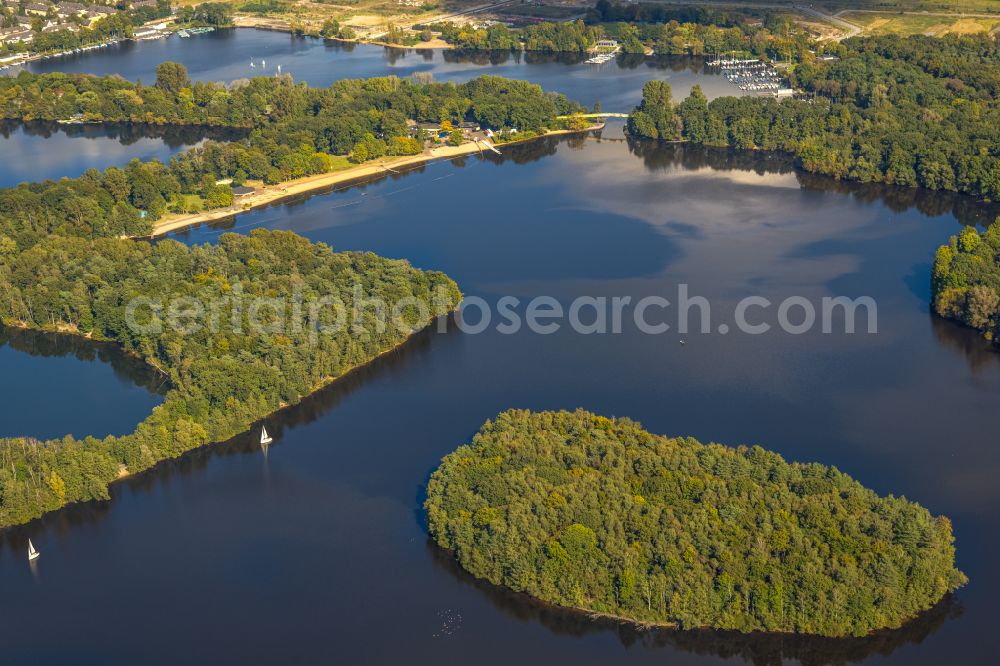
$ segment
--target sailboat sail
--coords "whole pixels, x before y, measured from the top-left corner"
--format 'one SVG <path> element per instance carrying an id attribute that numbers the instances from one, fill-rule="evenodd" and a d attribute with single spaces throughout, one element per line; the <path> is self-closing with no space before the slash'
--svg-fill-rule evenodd
<path id="1" fill-rule="evenodd" d="M 29 537 L 28 544 L 28 557 L 29 561 L 36 559 L 40 553 L 35 548 Z"/>
<path id="2" fill-rule="evenodd" d="M 266 429 L 266 427 L 262 427 L 261 433 L 261 437 L 260 441 L 261 445 L 270 443 L 272 440 Z"/>

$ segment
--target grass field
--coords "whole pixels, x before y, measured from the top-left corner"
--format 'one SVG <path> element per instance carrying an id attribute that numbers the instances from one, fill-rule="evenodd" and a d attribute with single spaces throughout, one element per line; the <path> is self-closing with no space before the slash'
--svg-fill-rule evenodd
<path id="1" fill-rule="evenodd" d="M 863 27 L 866 33 L 875 34 L 894 33 L 904 35 L 923 34 L 935 36 L 942 36 L 946 34 L 970 34 L 995 31 L 1000 25 L 1000 14 L 996 19 L 990 18 L 972 17 L 958 18 L 936 15 L 885 13 L 847 12 L 840 17 Z"/>

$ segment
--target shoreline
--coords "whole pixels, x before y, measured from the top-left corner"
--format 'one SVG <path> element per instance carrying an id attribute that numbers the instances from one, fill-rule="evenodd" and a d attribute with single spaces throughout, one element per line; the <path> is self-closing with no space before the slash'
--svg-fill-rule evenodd
<path id="1" fill-rule="evenodd" d="M 458 146 L 440 146 L 416 155 L 387 158 L 361 164 L 338 171 L 310 176 L 264 187 L 254 193 L 234 202 L 230 207 L 197 213 L 171 215 L 154 222 L 151 234 L 139 237 L 152 239 L 196 225 L 228 218 L 297 196 L 332 186 L 377 175 L 392 174 L 395 168 L 428 163 L 440 159 L 450 159 L 483 152 L 486 146 L 496 146 L 491 142 L 466 142 Z M 499 146 L 513 145 L 547 137 L 569 134 L 587 133 L 603 129 L 604 123 L 598 123 L 581 130 L 551 130 L 537 136 L 505 142 Z"/>
<path id="2" fill-rule="evenodd" d="M 258 425 L 263 425 L 266 420 L 286 410 L 294 407 L 303 401 L 366 368 L 388 355 L 397 351 L 412 340 L 415 336 L 431 328 L 439 317 L 451 317 L 457 311 L 465 294 L 461 294 L 458 303 L 446 313 L 432 317 L 423 327 L 409 331 L 399 342 L 384 349 L 367 360 L 352 366 L 337 375 L 325 377 L 294 402 L 288 403 L 283 402 L 275 409 L 248 423 L 245 428 L 226 438 L 217 440 L 207 441 L 200 445 L 182 451 L 175 455 L 158 459 L 149 467 L 133 472 L 123 463 L 119 463 L 114 478 L 107 481 L 108 489 L 120 482 L 152 472 L 163 465 L 182 458 L 195 452 L 208 449 L 234 440 L 254 431 Z M 52 515 L 73 507 L 91 504 L 102 504 L 114 501 L 113 497 L 67 502 L 21 522 L 0 524 L 0 534 L 39 522 Z M 128 353 L 119 342 L 110 340 L 99 340 L 77 333 L 61 332 L 57 334 L 87 339 L 92 342 L 113 345 Z M 48 333 L 53 332 L 37 327 L 25 325 L 16 328 Z M 31 437 L 28 435 L 13 435 L 0 437 L 0 441 Z M 163 372 L 154 365 L 148 363 L 148 359 L 136 356 L 151 368 Z"/>
<path id="3" fill-rule="evenodd" d="M 471 572 L 462 565 L 453 550 L 441 547 L 428 535 L 430 545 L 448 558 L 458 569 L 461 575 L 469 577 L 473 585 L 484 585 L 498 593 L 511 596 L 539 610 L 563 614 L 592 622 L 606 622 L 614 625 L 631 627 L 641 632 L 664 631 L 690 635 L 702 632 L 737 635 L 748 638 L 772 638 L 832 642 L 841 643 L 876 638 L 905 630 L 907 626 L 918 621 L 923 616 L 955 596 L 955 592 L 948 592 L 929 607 L 920 610 L 905 619 L 900 625 L 877 628 L 863 635 L 833 635 L 785 630 L 754 630 L 747 632 L 708 625 L 682 627 L 675 622 L 646 621 L 580 607 L 562 605 L 544 600 L 529 593 L 501 584 L 496 584 Z"/>

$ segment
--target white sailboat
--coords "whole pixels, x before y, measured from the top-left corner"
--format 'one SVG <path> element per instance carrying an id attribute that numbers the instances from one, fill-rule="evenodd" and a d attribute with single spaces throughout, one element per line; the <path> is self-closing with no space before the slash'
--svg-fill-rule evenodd
<path id="1" fill-rule="evenodd" d="M 28 544 L 28 558 L 29 562 L 36 560 L 40 555 L 40 551 L 36 550 L 29 537 Z"/>
<path id="2" fill-rule="evenodd" d="M 251 60 L 250 63 L 250 68 L 255 68 L 255 65 L 253 60 Z"/>
<path id="3" fill-rule="evenodd" d="M 266 70 L 266 60 L 262 59 L 262 68 L 265 68 Z"/>
<path id="4" fill-rule="evenodd" d="M 262 426 L 260 443 L 263 447 L 272 442 L 272 437 L 268 433 L 265 427 Z"/>

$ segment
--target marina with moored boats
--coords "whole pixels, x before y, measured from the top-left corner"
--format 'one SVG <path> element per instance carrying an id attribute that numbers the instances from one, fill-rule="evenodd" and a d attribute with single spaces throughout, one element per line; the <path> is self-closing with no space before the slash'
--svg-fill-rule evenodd
<path id="1" fill-rule="evenodd" d="M 783 78 L 771 63 L 765 62 L 759 59 L 717 58 L 706 63 L 709 68 L 719 69 L 724 77 L 743 91 L 764 95 L 778 95 L 780 90 L 786 89 L 782 84 Z"/>

